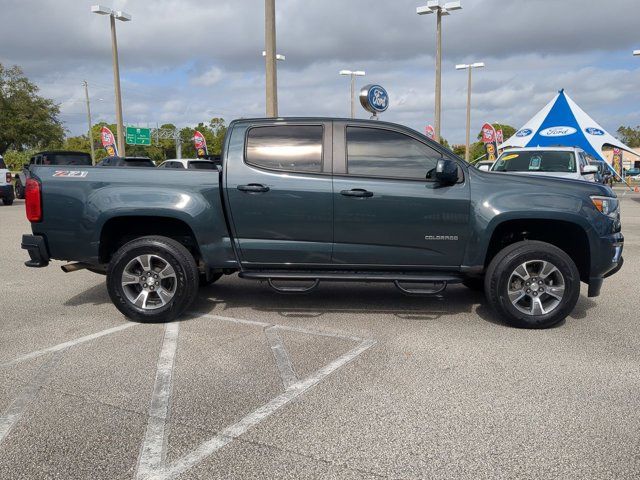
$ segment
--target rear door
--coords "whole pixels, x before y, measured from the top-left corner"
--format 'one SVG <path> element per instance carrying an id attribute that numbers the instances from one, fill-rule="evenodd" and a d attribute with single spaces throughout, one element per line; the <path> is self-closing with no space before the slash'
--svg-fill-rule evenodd
<path id="1" fill-rule="evenodd" d="M 331 171 L 332 151 L 332 122 L 314 121 L 307 122 L 283 121 L 276 122 L 234 125 L 227 146 L 227 157 L 224 172 L 226 179 L 226 192 L 231 222 L 244 266 L 255 268 L 289 267 L 294 268 L 306 265 L 330 264 L 333 236 L 333 208 Z"/>
<path id="2" fill-rule="evenodd" d="M 460 265 L 468 238 L 469 220 L 469 188 L 461 166 L 459 184 L 443 187 L 433 181 L 432 176 L 437 163 L 444 155 L 440 150 L 418 135 L 389 125 L 352 125 L 335 123 L 334 128 L 335 147 L 334 154 L 334 241 L 333 263 L 344 266 L 390 267 L 456 267 Z"/>

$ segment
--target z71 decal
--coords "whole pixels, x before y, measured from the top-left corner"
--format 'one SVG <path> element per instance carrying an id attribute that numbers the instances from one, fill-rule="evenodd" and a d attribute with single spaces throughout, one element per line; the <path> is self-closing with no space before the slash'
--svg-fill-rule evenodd
<path id="1" fill-rule="evenodd" d="M 66 170 L 58 170 L 54 172 L 53 177 L 72 177 L 83 178 L 87 176 L 88 175 L 88 171 Z"/>

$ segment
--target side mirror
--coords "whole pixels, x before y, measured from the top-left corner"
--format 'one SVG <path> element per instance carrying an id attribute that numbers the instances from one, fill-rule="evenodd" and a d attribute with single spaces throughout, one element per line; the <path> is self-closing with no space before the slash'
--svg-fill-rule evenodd
<path id="1" fill-rule="evenodd" d="M 588 165 L 582 168 L 582 175 L 585 175 L 598 173 L 598 167 L 594 165 Z"/>
<path id="2" fill-rule="evenodd" d="M 484 171 L 488 171 L 490 170 L 490 166 L 485 164 L 484 165 L 480 165 L 478 168 L 478 170 Z"/>
<path id="3" fill-rule="evenodd" d="M 451 185 L 455 184 L 458 180 L 458 166 L 456 162 L 452 160 L 446 159 L 440 159 L 437 164 L 435 174 L 435 180 L 442 185 Z"/>

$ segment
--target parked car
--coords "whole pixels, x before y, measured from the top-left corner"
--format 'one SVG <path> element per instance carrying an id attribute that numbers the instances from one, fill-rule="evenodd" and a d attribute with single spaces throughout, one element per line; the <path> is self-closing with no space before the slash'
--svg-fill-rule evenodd
<path id="1" fill-rule="evenodd" d="M 16 198 L 24 198 L 26 184 L 29 177 L 29 173 L 32 165 L 44 165 L 91 166 L 92 162 L 91 157 L 88 153 L 63 150 L 51 150 L 37 153 L 29 159 L 29 163 L 25 163 L 22 167 L 22 171 L 18 173 L 15 183 L 15 192 Z"/>
<path id="2" fill-rule="evenodd" d="M 194 159 L 171 159 L 161 163 L 157 168 L 182 169 L 212 170 L 217 170 L 219 163 L 210 160 L 199 158 Z"/>
<path id="3" fill-rule="evenodd" d="M 305 293 L 324 281 L 393 282 L 404 294 L 437 294 L 453 283 L 463 283 L 472 288 L 483 286 L 489 305 L 504 319 L 518 327 L 541 328 L 556 324 L 572 312 L 580 293 L 580 280 L 588 284 L 588 296 L 598 296 L 605 277 L 621 269 L 623 244 L 618 200 L 612 189 L 603 185 L 532 175 L 510 175 L 481 172 L 417 131 L 382 121 L 320 118 L 239 119 L 231 123 L 224 141 L 223 168 L 216 176 L 186 169 L 177 176 L 173 169 L 115 169 L 80 167 L 60 176 L 48 167 L 36 167 L 29 182 L 26 209 L 33 233 L 23 236 L 22 245 L 29 253 L 28 267 L 45 267 L 51 258 L 77 262 L 62 266 L 66 272 L 85 268 L 106 273 L 108 292 L 115 306 L 127 317 L 140 321 L 170 321 L 186 310 L 196 298 L 199 277 L 209 284 L 224 274 L 238 273 L 241 278 L 265 281 L 280 293 Z M 303 289 L 297 281 L 310 282 Z"/>
<path id="4" fill-rule="evenodd" d="M 14 191 L 13 187 L 12 176 L 6 165 L 2 156 L 0 156 L 0 197 L 4 205 L 12 205 L 14 200 Z"/>
<path id="5" fill-rule="evenodd" d="M 148 167 L 155 168 L 156 166 L 154 162 L 150 158 L 146 157 L 125 157 L 116 156 L 112 157 L 106 157 L 99 161 L 96 165 L 98 167 Z"/>
<path id="6" fill-rule="evenodd" d="M 491 168 L 495 162 L 496 161 L 479 161 L 472 166 L 474 166 L 478 169 L 484 171 L 490 171 Z"/>
<path id="7" fill-rule="evenodd" d="M 20 199 L 24 199 L 26 182 L 30 175 L 30 170 L 32 166 L 44 165 L 51 166 L 92 166 L 92 161 L 91 157 L 88 153 L 73 151 L 44 151 L 38 153 L 31 157 L 29 163 L 24 165 L 22 171 L 18 173 L 15 183 L 15 196 Z"/>
<path id="8" fill-rule="evenodd" d="M 598 169 L 596 166 L 590 165 L 583 150 L 575 147 L 526 147 L 522 148 L 515 148 L 504 151 L 498 158 L 490 171 L 557 177 L 567 179 L 595 182 Z"/>

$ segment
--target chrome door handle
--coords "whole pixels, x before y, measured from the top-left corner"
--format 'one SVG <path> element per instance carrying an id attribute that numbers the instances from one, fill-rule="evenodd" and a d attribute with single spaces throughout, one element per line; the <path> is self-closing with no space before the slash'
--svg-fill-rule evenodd
<path id="1" fill-rule="evenodd" d="M 238 185 L 237 188 L 240 191 L 250 193 L 262 193 L 270 191 L 269 187 L 259 184 L 249 184 L 247 185 Z"/>
<path id="2" fill-rule="evenodd" d="M 373 197 L 374 193 L 366 190 L 364 189 L 353 189 L 349 190 L 343 190 L 340 192 L 342 196 L 355 197 L 364 198 Z"/>

